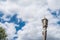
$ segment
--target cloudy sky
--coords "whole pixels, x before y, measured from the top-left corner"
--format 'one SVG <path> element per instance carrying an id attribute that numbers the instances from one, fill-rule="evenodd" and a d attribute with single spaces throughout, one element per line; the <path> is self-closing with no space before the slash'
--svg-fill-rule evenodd
<path id="1" fill-rule="evenodd" d="M 48 29 L 47 36 L 47 40 L 60 40 L 60 0 L 0 0 L 0 24 L 4 29 L 5 27 L 6 32 L 8 36 L 7 35 L 8 40 L 42 40 L 42 24 L 41 20 L 44 16 L 49 20 L 48 23 L 48 27 L 47 31 Z"/>

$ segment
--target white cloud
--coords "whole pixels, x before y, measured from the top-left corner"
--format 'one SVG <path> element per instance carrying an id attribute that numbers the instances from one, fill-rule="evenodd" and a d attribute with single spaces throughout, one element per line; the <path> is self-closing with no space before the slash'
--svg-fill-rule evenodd
<path id="1" fill-rule="evenodd" d="M 49 7 L 50 8 L 54 10 L 60 9 L 60 0 L 47 0 Z"/>
<path id="2" fill-rule="evenodd" d="M 12 40 L 13 38 L 14 36 L 15 38 L 16 29 L 15 28 L 15 24 L 13 23 L 4 22 L 6 23 L 2 24 L 4 23 L 0 23 L 0 26 L 4 28 L 7 34 L 7 36 L 8 40 Z"/>
<path id="3" fill-rule="evenodd" d="M 24 20 L 24 18 L 29 22 L 21 29 L 23 30 L 18 31 L 18 39 L 16 40 L 40 40 L 42 36 L 42 32 L 41 34 L 42 30 L 42 28 L 41 19 L 42 19 L 44 15 L 48 18 L 49 22 L 48 31 L 48 35 L 51 35 L 49 36 L 47 37 L 50 37 L 52 35 L 54 34 L 55 35 L 51 37 L 55 38 L 59 38 L 59 34 L 60 36 L 58 29 L 59 31 L 58 27 L 60 26 L 57 25 L 57 21 L 58 21 L 60 20 L 52 16 L 51 12 L 50 14 L 49 11 L 46 9 L 49 8 L 45 6 L 45 7 L 40 8 L 42 9 L 38 8 L 30 8 L 32 7 L 28 8 L 27 12 L 28 12 L 26 15 L 26 10 L 25 8 L 25 13 L 24 11 L 22 15 L 21 15 Z M 31 9 L 31 10 L 30 11 L 30 9 Z M 32 11 L 32 9 L 33 9 L 33 10 Z M 40 9 L 40 10 L 39 11 L 39 9 Z M 21 10 L 21 12 L 22 12 L 22 11 Z M 26 16 L 27 16 L 27 17 L 26 18 Z M 55 30 L 56 30 L 56 31 L 55 32 Z M 50 33 L 51 31 L 51 34 Z M 57 33 L 56 34 L 56 32 L 57 32 Z M 58 34 L 58 35 L 57 36 L 57 34 Z"/>
<path id="4" fill-rule="evenodd" d="M 13 1 L 12 0 L 8 0 L 6 2 L 2 2 L 0 3 L 0 10 L 4 12 L 4 16 L 2 17 L 4 20 L 9 20 L 5 18 L 7 15 L 14 15 L 16 12 L 18 15 L 17 18 L 22 18 L 24 21 L 28 21 L 28 23 L 26 23 L 26 25 L 22 28 L 22 30 L 19 30 L 17 36 L 19 37 L 16 40 L 38 40 L 41 39 L 42 35 L 41 32 L 42 32 L 42 23 L 41 23 L 41 20 L 43 18 L 43 16 L 46 16 L 48 19 L 49 20 L 49 27 L 48 27 L 48 37 L 49 37 L 49 35 L 55 38 L 60 38 L 59 35 L 60 35 L 59 31 L 60 29 L 58 28 L 59 27 L 59 25 L 57 25 L 57 21 L 59 21 L 59 19 L 52 16 L 51 13 L 47 9 L 48 9 L 48 5 L 49 5 L 50 8 L 52 8 L 52 9 L 58 9 L 60 7 L 57 5 L 57 6 L 54 4 L 54 2 L 52 2 L 53 4 L 51 5 L 51 2 L 50 1 L 48 1 L 49 2 L 48 5 L 46 5 L 46 0 L 18 0 L 18 1 L 15 0 L 15 1 L 14 0 Z M 14 23 L 9 23 L 7 22 L 5 24 L 0 24 L 3 25 L 4 27 L 6 27 L 6 30 L 8 34 L 8 38 L 9 38 L 9 40 L 11 40 L 15 36 L 15 32 L 17 31 L 15 30 L 15 24 Z M 53 8 L 53 7 L 55 7 Z M 54 0 L 53 0 L 54 1 Z M 54 6 L 53 6 L 54 5 Z M 56 6 L 56 7 L 55 6 Z M 57 33 L 56 33 L 57 32 Z M 51 33 L 51 34 L 50 34 Z M 53 35 L 53 36 L 52 35 Z"/>
<path id="5" fill-rule="evenodd" d="M 10 40 L 10 37 L 13 38 L 15 34 L 16 30 L 15 28 L 15 24 L 11 23 L 7 23 L 7 21 L 5 24 L 7 28 L 7 32 Z"/>

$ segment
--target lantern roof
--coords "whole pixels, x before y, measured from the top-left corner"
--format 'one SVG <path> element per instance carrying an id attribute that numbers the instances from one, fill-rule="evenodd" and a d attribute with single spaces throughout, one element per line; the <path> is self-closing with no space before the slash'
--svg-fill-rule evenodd
<path id="1" fill-rule="evenodd" d="M 44 16 L 45 17 L 41 20 L 47 20 L 48 22 L 48 19 Z"/>

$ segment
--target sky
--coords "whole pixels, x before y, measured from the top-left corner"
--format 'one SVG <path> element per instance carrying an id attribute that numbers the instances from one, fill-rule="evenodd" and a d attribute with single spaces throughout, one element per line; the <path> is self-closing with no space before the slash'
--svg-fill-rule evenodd
<path id="1" fill-rule="evenodd" d="M 48 19 L 48 27 L 47 31 L 48 29 L 47 34 L 47 40 L 60 40 L 60 0 L 0 0 L 0 26 L 4 28 L 5 28 L 6 34 L 8 35 L 7 38 L 9 40 L 42 40 L 42 24 L 41 20 L 42 20 L 44 16 Z"/>

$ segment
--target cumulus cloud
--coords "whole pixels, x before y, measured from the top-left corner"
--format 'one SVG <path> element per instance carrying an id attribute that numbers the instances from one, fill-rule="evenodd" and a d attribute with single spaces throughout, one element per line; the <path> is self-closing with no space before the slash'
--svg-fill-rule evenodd
<path id="1" fill-rule="evenodd" d="M 46 39 L 52 40 L 56 38 L 56 40 L 60 38 L 59 35 L 60 37 L 59 29 L 60 31 L 59 27 L 60 28 L 58 24 L 57 23 L 59 20 L 59 18 L 53 16 L 51 13 L 55 12 L 54 11 L 53 9 L 58 9 L 60 8 L 59 5 L 59 1 L 56 5 L 56 0 L 55 1 L 53 0 L 49 0 L 48 2 L 48 6 L 47 4 L 47 0 L 6 0 L 5 2 L 1 1 L 0 4 L 0 9 L 3 13 L 5 15 L 1 17 L 3 20 L 8 21 L 12 18 L 6 18 L 6 16 L 10 15 L 10 17 L 11 17 L 16 14 L 17 14 L 17 18 L 20 19 L 20 18 L 25 21 L 27 22 L 25 26 L 17 32 L 17 34 L 15 34 L 16 32 L 15 26 L 17 25 L 15 23 L 11 23 L 5 22 L 4 24 L 2 23 L 0 24 L 4 26 L 2 27 L 7 27 L 5 28 L 8 35 L 8 39 L 10 40 L 14 40 L 12 39 L 17 35 L 18 38 L 15 40 L 42 40 L 42 32 L 41 34 L 42 30 L 42 26 L 41 19 L 44 17 L 42 16 L 47 16 L 45 17 L 49 20 L 48 29 L 48 38 Z M 48 8 L 52 10 L 52 12 L 48 10 Z M 60 11 L 56 12 L 56 15 L 58 12 Z M 57 6 L 57 4 L 58 4 L 58 5 Z M 56 11 L 57 10 L 55 10 L 55 11 Z M 53 36 L 52 37 L 52 35 L 53 35 Z M 52 39 L 49 39 L 50 38 Z"/>
<path id="2" fill-rule="evenodd" d="M 50 8 L 54 10 L 56 10 L 60 9 L 60 0 L 47 0 L 49 7 Z"/>
<path id="3" fill-rule="evenodd" d="M 27 16 L 28 13 L 23 15 L 23 17 L 22 17 L 24 19 L 25 18 L 28 21 L 28 24 L 26 24 L 22 29 L 22 30 L 18 31 L 18 35 L 20 35 L 20 36 L 18 36 L 19 38 L 17 40 L 43 40 L 41 38 L 42 37 L 42 33 L 41 32 L 42 32 L 42 24 L 41 24 L 41 20 L 43 18 L 43 16 L 46 16 L 48 18 L 49 21 L 49 26 L 48 26 L 48 38 L 47 39 L 50 37 L 53 37 L 50 39 L 49 40 L 53 40 L 54 38 L 58 38 L 59 39 L 59 31 L 58 30 L 59 30 L 58 27 L 60 27 L 57 25 L 57 21 L 59 21 L 60 20 L 54 17 L 53 16 L 47 9 L 48 7 L 45 6 L 45 7 L 42 8 L 40 10 L 37 11 L 35 11 L 36 9 L 35 7 L 34 10 L 32 10 L 32 11 L 30 10 L 28 12 L 30 12 L 29 16 Z M 26 18 L 25 15 L 29 18 Z M 55 36 L 52 36 L 54 34 Z M 24 13 L 27 12 L 25 11 Z M 56 31 L 54 31 L 55 29 Z M 50 32 L 52 33 L 50 34 Z M 56 32 L 58 32 L 56 33 Z M 31 12 L 30 12 L 31 11 Z M 28 20 L 27 19 L 28 19 Z M 57 35 L 58 34 L 58 35 Z M 57 36 L 57 37 L 56 37 Z"/>
<path id="4" fill-rule="evenodd" d="M 12 40 L 15 35 L 16 32 L 15 25 L 14 23 L 10 23 L 6 22 L 4 23 L 0 23 L 0 26 L 4 28 L 7 34 L 7 38 L 8 40 Z"/>

